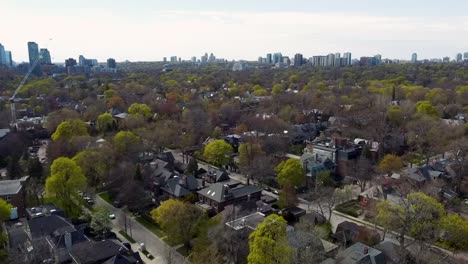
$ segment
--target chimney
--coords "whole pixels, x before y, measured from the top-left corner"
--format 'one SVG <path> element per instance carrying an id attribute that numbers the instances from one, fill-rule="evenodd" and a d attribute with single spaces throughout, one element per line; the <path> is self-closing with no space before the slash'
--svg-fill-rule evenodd
<path id="1" fill-rule="evenodd" d="M 71 234 L 72 233 L 66 232 L 64 236 L 65 242 L 65 246 L 68 252 L 69 251 L 70 251 L 72 247 L 72 241 Z"/>
<path id="2" fill-rule="evenodd" d="M 307 153 L 312 154 L 313 154 L 313 146 L 310 142 L 308 143 L 307 143 L 306 147 Z"/>
<path id="3" fill-rule="evenodd" d="M 188 176 L 184 175 L 183 180 L 184 187 L 188 188 Z"/>
<path id="4" fill-rule="evenodd" d="M 363 250 L 363 254 L 366 255 L 368 254 L 369 249 L 366 245 Z"/>

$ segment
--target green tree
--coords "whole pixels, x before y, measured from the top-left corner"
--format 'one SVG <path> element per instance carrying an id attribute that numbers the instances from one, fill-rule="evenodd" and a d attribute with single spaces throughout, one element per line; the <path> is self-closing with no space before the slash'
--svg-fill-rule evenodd
<path id="1" fill-rule="evenodd" d="M 190 241 L 197 231 L 202 219 L 202 213 L 194 205 L 177 200 L 170 199 L 161 203 L 159 207 L 151 211 L 151 215 L 153 219 L 162 229 L 168 236 L 173 243 L 183 243 L 187 246 L 189 246 Z"/>
<path id="2" fill-rule="evenodd" d="M 67 140 L 69 140 L 74 137 L 79 136 L 88 136 L 88 127 L 86 123 L 81 120 L 77 119 L 66 121 L 65 121 L 61 123 L 60 124 L 52 135 L 52 140 L 55 141 L 62 139 Z"/>
<path id="3" fill-rule="evenodd" d="M 97 119 L 97 126 L 99 131 L 102 132 L 107 132 L 107 131 L 111 130 L 114 124 L 114 119 L 111 114 L 107 113 L 102 113 L 104 114 L 99 115 Z"/>
<path id="4" fill-rule="evenodd" d="M 128 112 L 132 115 L 140 115 L 144 117 L 145 119 L 149 119 L 151 116 L 151 110 L 148 105 L 144 104 L 134 103 L 128 108 Z"/>
<path id="5" fill-rule="evenodd" d="M 12 206 L 4 200 L 1 197 L 0 199 L 0 222 L 2 222 L 8 219 L 10 219 Z"/>
<path id="6" fill-rule="evenodd" d="M 232 146 L 223 140 L 217 140 L 210 142 L 205 148 L 203 154 L 204 158 L 211 163 L 216 166 L 223 166 L 229 163 L 230 159 L 230 155 L 232 154 L 233 150 Z"/>
<path id="7" fill-rule="evenodd" d="M 417 106 L 416 110 L 418 114 L 419 113 L 427 115 L 431 117 L 437 118 L 439 117 L 439 113 L 437 111 L 436 107 L 432 105 L 430 101 L 419 101 L 418 103 L 417 101 Z"/>
<path id="8" fill-rule="evenodd" d="M 110 169 L 110 162 L 109 158 L 106 153 L 101 153 L 97 151 L 93 150 L 85 150 L 80 152 L 73 157 L 73 161 L 78 165 L 79 165 L 82 171 L 87 178 L 90 185 L 96 187 L 103 183 L 107 176 Z"/>
<path id="9" fill-rule="evenodd" d="M 140 140 L 140 138 L 132 132 L 128 131 L 119 131 L 114 137 L 114 146 L 117 151 L 121 154 L 129 153 L 130 152 L 135 149 L 135 147 L 139 144 Z"/>
<path id="10" fill-rule="evenodd" d="M 279 84 L 275 84 L 272 89 L 272 94 L 275 95 L 282 93 L 284 90 L 283 85 Z"/>
<path id="11" fill-rule="evenodd" d="M 43 168 L 42 164 L 39 160 L 38 158 L 31 158 L 33 159 L 29 159 L 27 164 L 28 166 L 28 168 L 27 168 L 29 176 L 34 178 L 39 179 L 42 177 L 43 173 Z"/>
<path id="12" fill-rule="evenodd" d="M 443 243 L 453 249 L 458 250 L 463 250 L 468 248 L 468 221 L 464 219 L 458 214 L 450 214 L 444 217 L 443 217 L 440 223 L 441 228 L 442 232 L 442 239 Z"/>
<path id="13" fill-rule="evenodd" d="M 390 122 L 394 125 L 398 127 L 399 126 L 403 123 L 403 118 L 404 120 L 403 114 L 400 107 L 398 106 L 393 106 L 388 109 L 387 116 Z"/>
<path id="14" fill-rule="evenodd" d="M 198 162 L 196 158 L 192 157 L 189 162 L 185 171 L 186 174 L 191 175 L 196 175 L 196 174 L 198 171 Z"/>
<path id="15" fill-rule="evenodd" d="M 277 176 L 277 180 L 280 185 L 283 186 L 290 184 L 290 185 L 298 187 L 303 186 L 305 182 L 305 171 L 301 164 L 300 160 L 291 158 L 287 160 L 280 163 L 275 169 Z"/>
<path id="16" fill-rule="evenodd" d="M 96 234 L 101 237 L 104 237 L 105 234 L 110 231 L 112 227 L 112 223 L 110 218 L 109 217 L 110 212 L 107 208 L 101 207 L 92 213 L 90 226 L 94 232 Z"/>
<path id="17" fill-rule="evenodd" d="M 297 196 L 295 188 L 291 184 L 287 184 L 283 186 L 282 187 L 281 191 L 279 194 L 278 204 L 280 208 L 290 208 L 296 206 L 297 206 L 298 202 L 299 202 Z"/>
<path id="18" fill-rule="evenodd" d="M 406 242 L 406 236 L 411 236 L 418 241 L 426 241 L 433 239 L 439 235 L 438 228 L 441 218 L 445 215 L 445 211 L 442 204 L 441 204 L 434 199 L 421 192 L 409 194 L 406 198 L 401 200 L 398 205 L 392 205 L 387 201 L 379 202 L 377 205 L 377 221 L 387 230 L 392 230 L 398 233 L 397 238 L 399 242 L 401 250 L 401 259 L 406 260 L 405 250 L 408 245 Z"/>
<path id="19" fill-rule="evenodd" d="M 84 191 L 87 185 L 87 180 L 81 169 L 72 159 L 61 157 L 53 161 L 51 168 L 51 174 L 46 181 L 46 197 L 53 201 L 64 210 L 67 216 L 72 217 L 76 217 L 80 212 L 78 204 L 79 198 L 78 191 Z"/>
<path id="20" fill-rule="evenodd" d="M 384 156 L 384 157 L 380 162 L 378 168 L 379 166 L 379 168 L 381 172 L 389 174 L 395 172 L 399 170 L 403 167 L 403 163 L 400 157 L 396 155 L 392 154 L 388 154 Z"/>
<path id="21" fill-rule="evenodd" d="M 291 263 L 292 251 L 291 247 L 288 245 L 287 236 L 287 229 L 286 231 L 287 222 L 282 217 L 275 214 L 272 214 L 267 217 L 264 220 L 249 236 L 249 247 L 250 251 L 248 257 L 248 264 L 262 264 L 266 263 L 285 264 Z"/>

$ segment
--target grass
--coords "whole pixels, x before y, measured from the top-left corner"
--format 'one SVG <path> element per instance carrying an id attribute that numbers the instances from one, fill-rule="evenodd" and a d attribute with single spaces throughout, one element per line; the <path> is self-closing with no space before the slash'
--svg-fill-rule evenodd
<path id="1" fill-rule="evenodd" d="M 190 252 L 188 248 L 185 246 L 181 246 L 183 247 L 180 247 L 176 249 L 177 251 L 178 252 L 185 257 L 187 257 L 188 256 Z"/>
<path id="2" fill-rule="evenodd" d="M 110 194 L 107 192 L 103 192 L 99 194 L 100 197 L 107 202 L 107 203 L 112 204 L 112 199 L 111 201 Z"/>
<path id="3" fill-rule="evenodd" d="M 359 203 L 359 201 L 355 200 L 350 200 L 352 201 L 348 201 L 335 207 L 335 210 L 345 214 L 347 214 L 354 217 L 358 217 L 362 212 L 362 209 Z"/>
<path id="4" fill-rule="evenodd" d="M 166 235 L 158 226 L 158 225 L 152 222 L 151 222 L 144 218 L 140 216 L 135 218 L 137 222 L 138 222 L 144 226 L 147 229 L 156 235 L 160 238 L 162 238 L 166 237 Z"/>
<path id="5" fill-rule="evenodd" d="M 125 232 L 126 231 L 120 230 L 119 233 L 120 234 L 124 237 L 131 243 L 134 244 L 132 243 L 136 243 L 136 241 Z"/>

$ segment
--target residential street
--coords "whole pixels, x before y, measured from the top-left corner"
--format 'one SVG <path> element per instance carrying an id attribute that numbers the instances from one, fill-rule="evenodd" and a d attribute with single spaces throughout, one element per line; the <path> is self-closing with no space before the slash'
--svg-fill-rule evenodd
<path id="1" fill-rule="evenodd" d="M 127 232 L 138 244 L 143 243 L 145 244 L 147 251 L 151 253 L 155 258 L 149 263 L 159 264 L 163 264 L 167 263 L 166 257 L 169 253 L 168 249 L 168 245 L 164 242 L 158 237 L 139 223 L 133 218 L 127 215 L 122 209 L 114 207 L 105 201 L 98 195 L 96 195 L 95 207 L 105 207 L 112 213 L 116 216 L 115 220 L 112 220 L 114 225 L 114 229 L 120 229 L 125 231 L 125 224 L 127 224 Z M 173 249 L 172 258 L 172 263 L 184 263 L 185 261 L 184 257 L 174 250 Z"/>

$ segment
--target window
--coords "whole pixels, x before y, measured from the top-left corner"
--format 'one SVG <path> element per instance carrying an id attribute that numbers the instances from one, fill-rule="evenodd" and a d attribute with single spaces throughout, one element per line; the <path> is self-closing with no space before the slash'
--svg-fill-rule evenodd
<path id="1" fill-rule="evenodd" d="M 11 198 L 8 194 L 5 199 L 5 201 L 9 202 L 10 200 L 11 202 Z"/>

